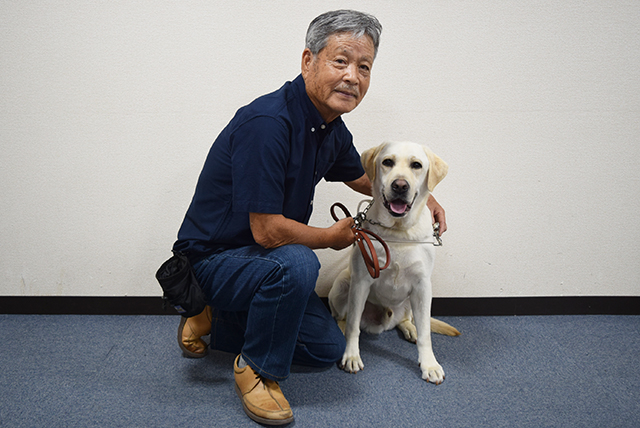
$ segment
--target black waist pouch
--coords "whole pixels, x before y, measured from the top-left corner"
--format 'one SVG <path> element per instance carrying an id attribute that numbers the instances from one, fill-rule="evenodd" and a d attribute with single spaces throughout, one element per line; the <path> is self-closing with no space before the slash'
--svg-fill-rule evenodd
<path id="1" fill-rule="evenodd" d="M 163 263 L 156 273 L 156 278 L 163 290 L 164 294 L 164 299 L 168 300 L 181 315 L 185 317 L 191 317 L 200 314 L 204 309 L 206 305 L 206 300 L 203 292 L 197 280 L 187 257 L 181 253 L 175 253 L 175 255 Z"/>

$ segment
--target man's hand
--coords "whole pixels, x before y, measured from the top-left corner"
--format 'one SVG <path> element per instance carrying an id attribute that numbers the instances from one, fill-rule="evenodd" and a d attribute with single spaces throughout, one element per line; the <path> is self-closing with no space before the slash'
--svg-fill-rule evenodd
<path id="1" fill-rule="evenodd" d="M 431 212 L 433 223 L 438 222 L 440 225 L 440 235 L 442 235 L 447 229 L 446 219 L 444 210 L 431 194 L 430 194 L 427 202 L 427 206 Z"/>
<path id="2" fill-rule="evenodd" d="M 355 223 L 352 217 L 348 217 L 338 221 L 327 230 L 334 234 L 334 236 L 331 241 L 334 243 L 329 247 L 335 250 L 341 250 L 349 246 L 355 242 L 355 236 L 353 227 Z"/>

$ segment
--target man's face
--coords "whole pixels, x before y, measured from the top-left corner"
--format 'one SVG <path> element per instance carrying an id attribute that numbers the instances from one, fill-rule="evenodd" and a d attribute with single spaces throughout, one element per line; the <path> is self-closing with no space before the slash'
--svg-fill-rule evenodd
<path id="1" fill-rule="evenodd" d="M 302 61 L 302 75 L 304 79 L 308 96 L 319 111 L 324 120 L 329 123 L 344 113 L 350 112 L 360 103 L 367 91 L 370 83 L 370 77 L 374 56 L 374 46 L 369 36 L 364 35 L 356 40 L 352 35 L 347 33 L 339 33 L 329 37 L 327 45 L 314 57 L 309 49 L 304 49 Z"/>

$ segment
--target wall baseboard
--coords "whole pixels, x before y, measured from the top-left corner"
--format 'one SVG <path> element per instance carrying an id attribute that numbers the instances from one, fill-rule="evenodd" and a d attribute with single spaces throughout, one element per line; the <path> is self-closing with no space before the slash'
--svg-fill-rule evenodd
<path id="1" fill-rule="evenodd" d="M 482 316 L 547 315 L 640 315 L 640 296 L 587 296 L 585 297 L 498 297 L 476 298 L 434 298 L 432 306 L 432 316 Z M 163 306 L 163 299 L 159 297 L 116 297 L 50 296 L 0 296 L 0 314 L 40 314 L 45 315 L 66 314 L 89 315 L 178 315 L 171 305 Z"/>
<path id="2" fill-rule="evenodd" d="M 477 298 L 435 298 L 432 305 L 432 314 L 438 316 L 500 316 L 553 315 L 640 315 L 640 296 L 583 296 L 581 297 L 499 297 Z"/>

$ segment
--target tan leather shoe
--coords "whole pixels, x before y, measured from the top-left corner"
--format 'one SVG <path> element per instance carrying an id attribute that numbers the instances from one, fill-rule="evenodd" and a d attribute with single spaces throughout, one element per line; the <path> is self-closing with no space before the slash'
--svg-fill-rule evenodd
<path id="1" fill-rule="evenodd" d="M 182 350 L 185 357 L 194 358 L 201 358 L 207 355 L 208 351 L 208 346 L 201 337 L 209 334 L 211 330 L 212 313 L 210 306 L 206 306 L 204 310 L 198 315 L 188 318 L 182 317 L 179 325 L 177 338 L 179 346 Z"/>
<path id="2" fill-rule="evenodd" d="M 235 390 L 240 398 L 245 412 L 250 418 L 259 423 L 267 425 L 284 425 L 293 422 L 294 419 L 292 411 L 288 402 L 285 398 L 277 382 L 264 378 L 259 375 L 249 366 L 242 368 L 237 367 L 240 356 L 238 356 L 234 363 Z"/>

